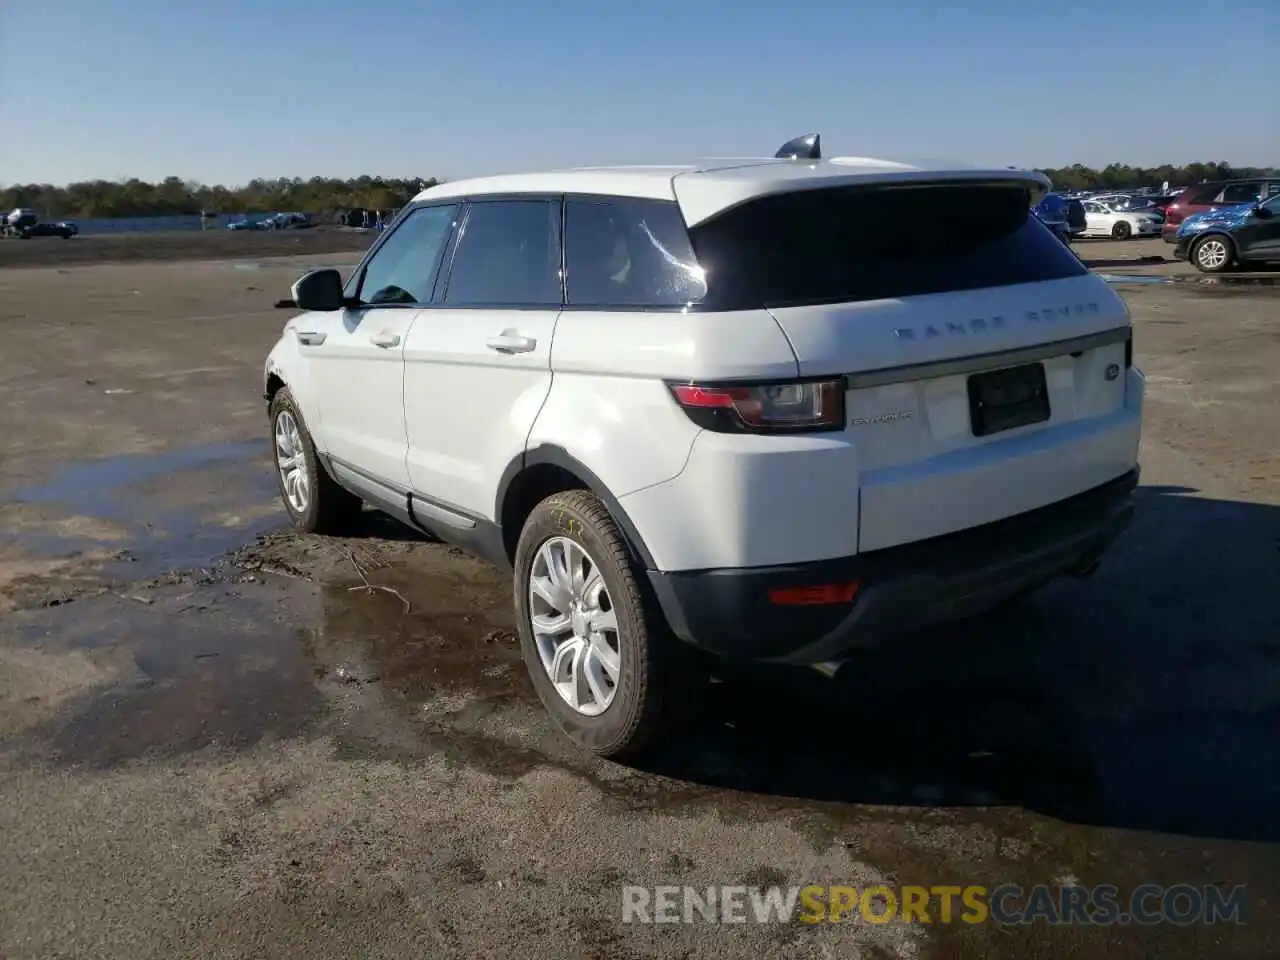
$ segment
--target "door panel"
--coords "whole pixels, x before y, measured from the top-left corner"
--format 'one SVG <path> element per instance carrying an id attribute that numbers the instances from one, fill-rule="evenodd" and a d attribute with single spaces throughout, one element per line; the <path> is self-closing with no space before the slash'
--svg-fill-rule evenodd
<path id="1" fill-rule="evenodd" d="M 404 399 L 409 448 L 408 475 L 413 491 L 473 515 L 491 516 L 499 477 L 509 461 L 523 450 L 534 421 L 551 387 L 550 352 L 552 334 L 560 310 L 556 309 L 494 312 L 440 308 L 422 311 L 412 329 L 405 350 Z M 523 339 L 515 351 L 488 344 Z"/>
<path id="2" fill-rule="evenodd" d="M 552 336 L 562 300 L 559 200 L 535 199 L 471 202 L 460 228 L 446 279 L 437 294 L 437 304 L 421 312 L 406 343 L 404 396 L 408 442 L 408 473 L 413 491 L 429 499 L 470 514 L 491 519 L 498 480 L 507 463 L 524 450 L 529 432 L 551 386 L 550 353 Z"/>
<path id="3" fill-rule="evenodd" d="M 323 420 L 325 451 L 388 483 L 407 489 L 408 475 L 405 465 L 406 436 L 403 409 L 404 345 L 417 312 L 414 308 L 374 307 L 344 310 L 320 346 L 302 349 L 312 352 L 312 384 Z"/>
<path id="4" fill-rule="evenodd" d="M 1242 258 L 1257 260 L 1271 260 L 1280 259 L 1280 196 L 1276 196 L 1264 204 L 1263 208 L 1251 215 L 1250 218 L 1232 232 L 1239 253 Z"/>

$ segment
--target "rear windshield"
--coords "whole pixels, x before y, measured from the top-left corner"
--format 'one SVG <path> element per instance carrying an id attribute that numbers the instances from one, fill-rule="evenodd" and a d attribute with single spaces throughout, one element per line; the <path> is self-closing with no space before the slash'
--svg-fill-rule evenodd
<path id="1" fill-rule="evenodd" d="M 1086 274 L 1088 269 L 1030 211 L 1030 196 L 1024 188 L 1005 185 L 947 185 L 803 191 L 763 198 L 734 209 L 692 229 L 691 235 L 699 263 L 705 270 L 708 288 L 703 304 L 713 310 L 895 298 L 1060 279 Z"/>

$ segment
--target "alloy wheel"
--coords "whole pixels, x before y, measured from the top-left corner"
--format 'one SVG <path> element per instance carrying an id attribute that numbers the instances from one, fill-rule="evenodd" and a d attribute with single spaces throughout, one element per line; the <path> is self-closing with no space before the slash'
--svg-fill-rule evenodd
<path id="1" fill-rule="evenodd" d="M 309 504 L 310 496 L 309 481 L 306 468 L 304 448 L 299 427 L 293 413 L 286 409 L 277 414 L 274 432 L 277 464 L 285 497 L 291 509 L 298 515 L 305 514 Z"/>
<path id="2" fill-rule="evenodd" d="M 1223 241 L 1216 239 L 1208 239 L 1202 243 L 1197 251 L 1197 260 L 1199 265 L 1209 270 L 1215 270 L 1220 268 L 1226 263 L 1228 256 L 1226 245 Z"/>
<path id="3" fill-rule="evenodd" d="M 530 571 L 528 587 L 530 623 L 541 663 L 557 692 L 572 709 L 586 716 L 598 716 L 612 704 L 620 681 L 622 665 L 617 617 L 599 566 L 581 544 L 566 537 L 551 537 L 539 547 Z"/>

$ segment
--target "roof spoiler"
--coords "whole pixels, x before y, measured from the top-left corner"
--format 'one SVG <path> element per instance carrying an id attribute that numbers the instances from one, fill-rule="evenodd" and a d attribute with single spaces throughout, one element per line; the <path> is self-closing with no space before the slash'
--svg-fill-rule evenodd
<path id="1" fill-rule="evenodd" d="M 821 160 L 820 133 L 812 133 L 795 138 L 784 143 L 774 155 L 774 159 L 809 160 Z"/>

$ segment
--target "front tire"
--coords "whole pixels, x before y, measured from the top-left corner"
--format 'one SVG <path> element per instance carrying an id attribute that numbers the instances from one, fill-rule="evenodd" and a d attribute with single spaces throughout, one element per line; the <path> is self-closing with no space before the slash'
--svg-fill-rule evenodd
<path id="1" fill-rule="evenodd" d="M 693 658 L 683 656 L 634 567 L 627 543 L 602 502 L 589 491 L 573 490 L 551 495 L 534 508 L 522 529 L 514 561 L 514 598 L 523 657 L 538 696 L 557 724 L 577 743 L 600 756 L 618 759 L 637 756 L 653 745 L 658 734 L 669 727 L 681 699 L 676 689 L 701 678 Z"/>
<path id="2" fill-rule="evenodd" d="M 1112 238 L 1121 241 L 1129 239 L 1132 234 L 1132 227 L 1129 222 L 1122 220 L 1114 224 L 1111 232 Z"/>
<path id="3" fill-rule="evenodd" d="M 1198 239 L 1191 252 L 1191 260 L 1201 272 L 1212 274 L 1222 273 L 1231 268 L 1235 259 L 1235 250 L 1230 240 L 1223 236 L 1215 234 Z"/>
<path id="4" fill-rule="evenodd" d="M 288 388 L 282 388 L 273 396 L 270 407 L 274 461 L 281 498 L 295 528 L 301 532 L 324 534 L 342 533 L 349 529 L 362 510 L 362 501 L 336 483 L 319 463 L 314 444 L 295 401 Z"/>

